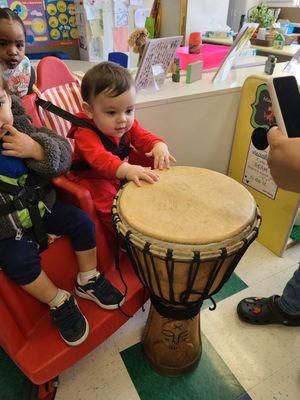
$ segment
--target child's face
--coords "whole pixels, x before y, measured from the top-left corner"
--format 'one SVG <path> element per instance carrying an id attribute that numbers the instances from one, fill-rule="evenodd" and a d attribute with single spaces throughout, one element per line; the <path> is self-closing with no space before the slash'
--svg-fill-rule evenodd
<path id="1" fill-rule="evenodd" d="M 95 97 L 91 102 L 91 104 L 83 103 L 83 106 L 89 118 L 93 119 L 96 126 L 101 132 L 109 136 L 120 137 L 131 128 L 134 120 L 135 101 L 136 93 L 135 89 L 132 85 L 130 89 L 118 96 L 114 97 L 110 97 L 107 92 L 102 92 Z"/>
<path id="2" fill-rule="evenodd" d="M 5 69 L 15 69 L 24 57 L 25 53 L 25 38 L 23 28 L 19 22 L 5 19 L 0 19 L 0 62 Z"/>
<path id="3" fill-rule="evenodd" d="M 7 131 L 5 129 L 1 129 L 4 124 L 13 125 L 13 117 L 11 109 L 11 100 L 10 96 L 7 95 L 6 91 L 2 88 L 0 88 L 0 139 L 2 138 Z"/>

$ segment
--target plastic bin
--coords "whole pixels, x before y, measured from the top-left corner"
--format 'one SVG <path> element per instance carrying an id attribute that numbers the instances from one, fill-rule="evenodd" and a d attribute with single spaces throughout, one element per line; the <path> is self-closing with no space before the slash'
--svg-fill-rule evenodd
<path id="1" fill-rule="evenodd" d="M 202 44 L 202 52 L 198 54 L 189 54 L 188 50 L 188 46 L 183 47 L 179 47 L 176 53 L 176 58 L 179 58 L 180 64 L 181 69 L 186 70 L 188 65 L 189 64 L 198 61 L 203 60 L 203 69 L 205 70 L 213 68 L 219 67 L 222 62 L 230 50 L 230 46 L 215 45 L 207 44 Z"/>

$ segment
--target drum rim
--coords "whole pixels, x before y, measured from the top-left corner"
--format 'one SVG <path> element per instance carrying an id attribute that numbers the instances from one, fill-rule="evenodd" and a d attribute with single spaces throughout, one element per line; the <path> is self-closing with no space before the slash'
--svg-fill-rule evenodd
<path id="1" fill-rule="evenodd" d="M 126 223 L 121 217 L 118 200 L 124 188 L 121 188 L 115 197 L 112 208 L 112 216 L 113 222 L 117 231 L 123 238 L 127 239 L 140 250 L 143 251 L 148 244 L 148 252 L 159 258 L 163 259 L 167 259 L 167 253 L 171 248 L 172 252 L 173 258 L 179 261 L 191 261 L 194 257 L 196 251 L 201 252 L 201 261 L 208 261 L 218 259 L 226 251 L 227 256 L 235 254 L 243 247 L 257 236 L 260 224 L 261 224 L 261 214 L 258 206 L 256 204 L 256 212 L 253 221 L 243 230 L 231 238 L 219 242 L 199 245 L 200 244 L 191 245 L 181 244 L 182 249 L 178 249 L 178 243 L 172 243 L 152 238 L 145 235 L 137 231 Z M 164 243 L 169 246 L 163 247 L 157 243 Z"/>

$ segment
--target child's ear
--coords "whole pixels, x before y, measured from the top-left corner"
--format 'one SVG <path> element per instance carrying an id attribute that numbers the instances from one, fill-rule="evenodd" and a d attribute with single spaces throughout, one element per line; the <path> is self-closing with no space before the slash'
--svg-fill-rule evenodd
<path id="1" fill-rule="evenodd" d="M 82 107 L 84 111 L 87 115 L 88 117 L 92 119 L 93 117 L 92 107 L 86 102 L 83 102 L 82 105 Z"/>

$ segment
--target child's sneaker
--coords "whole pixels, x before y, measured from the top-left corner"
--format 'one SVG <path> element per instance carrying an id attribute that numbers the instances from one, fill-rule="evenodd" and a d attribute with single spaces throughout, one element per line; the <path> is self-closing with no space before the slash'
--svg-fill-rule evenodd
<path id="1" fill-rule="evenodd" d="M 87 337 L 89 333 L 89 326 L 87 320 L 81 312 L 74 297 L 71 294 L 60 306 L 56 307 L 50 309 L 50 312 L 53 324 L 57 327 L 62 338 L 67 344 L 71 346 L 75 346 L 81 344 Z"/>
<path id="2" fill-rule="evenodd" d="M 75 288 L 75 293 L 80 297 L 94 301 L 98 305 L 103 308 L 109 310 L 117 309 L 118 307 L 123 305 L 125 298 L 123 294 L 116 288 L 112 285 L 110 281 L 105 278 L 104 274 L 102 273 L 90 279 L 87 284 L 82 285 L 77 280 Z"/>

